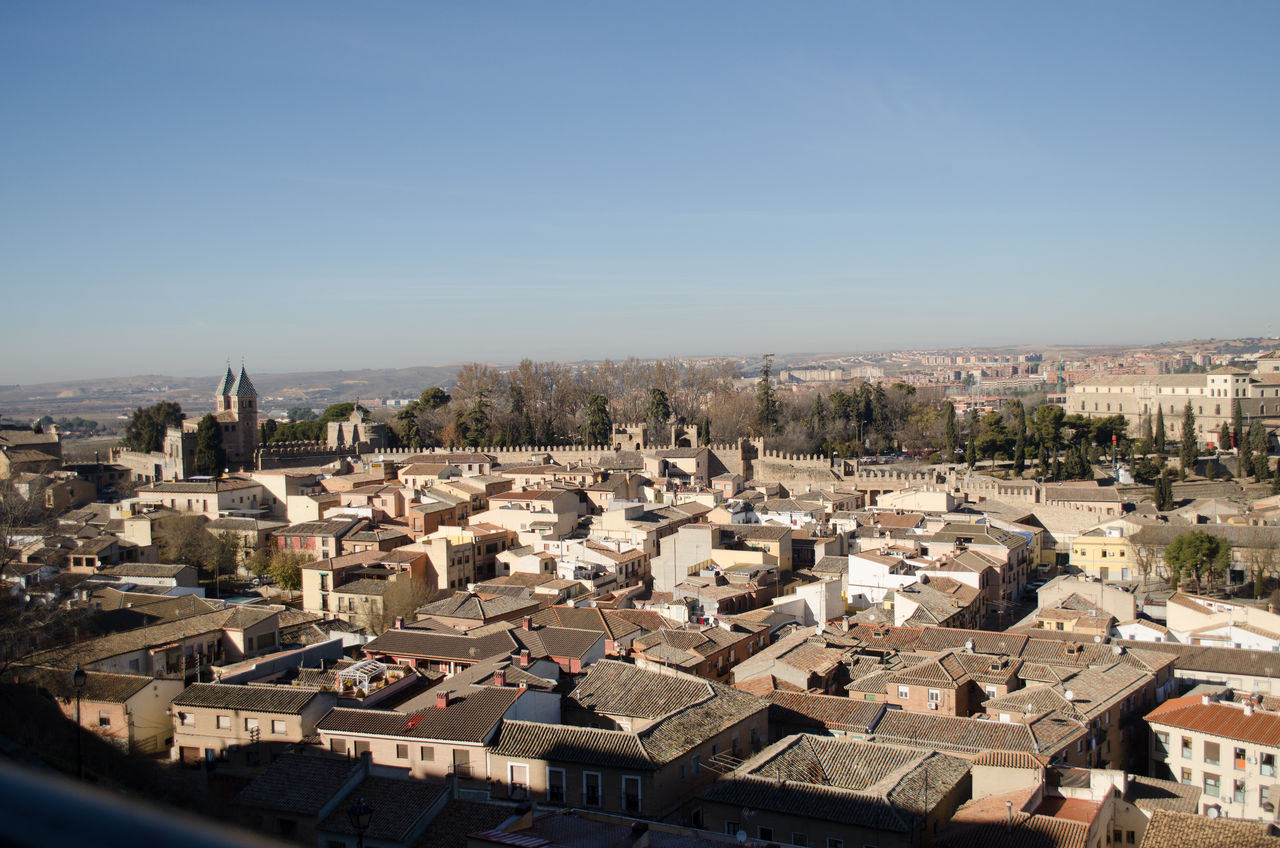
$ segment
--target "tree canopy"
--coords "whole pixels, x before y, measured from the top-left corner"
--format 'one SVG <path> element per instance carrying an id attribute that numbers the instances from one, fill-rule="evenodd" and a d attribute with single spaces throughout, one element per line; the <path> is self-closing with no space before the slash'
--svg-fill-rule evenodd
<path id="1" fill-rule="evenodd" d="M 1165 549 L 1164 559 L 1172 574 L 1181 581 L 1194 580 L 1198 591 L 1201 586 L 1201 577 L 1205 578 L 1211 591 L 1214 576 L 1225 575 L 1230 562 L 1231 545 L 1224 540 L 1201 531 L 1192 531 L 1175 537 Z"/>
<path id="2" fill-rule="evenodd" d="M 169 426 L 180 426 L 184 416 L 180 405 L 176 402 L 162 401 L 151 406 L 137 408 L 131 416 L 125 427 L 122 443 L 128 449 L 141 452 L 154 452 L 162 449 L 166 431 Z"/>
<path id="3" fill-rule="evenodd" d="M 222 428 L 212 414 L 207 414 L 200 419 L 197 426 L 194 459 L 194 472 L 199 475 L 215 476 L 223 470 L 228 459 L 223 444 Z"/>

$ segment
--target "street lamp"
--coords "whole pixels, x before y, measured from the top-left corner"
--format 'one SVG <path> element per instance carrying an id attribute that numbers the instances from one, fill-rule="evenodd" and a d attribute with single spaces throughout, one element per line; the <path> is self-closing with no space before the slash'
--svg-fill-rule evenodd
<path id="1" fill-rule="evenodd" d="M 78 663 L 71 675 L 71 679 L 76 692 L 76 750 L 78 779 L 83 782 L 84 778 L 83 755 L 83 732 L 81 724 L 81 702 L 82 692 L 87 680 L 87 674 Z"/>
<path id="2" fill-rule="evenodd" d="M 347 810 L 350 823 L 357 833 L 357 848 L 364 848 L 364 833 L 370 826 L 373 810 L 362 796 Z"/>

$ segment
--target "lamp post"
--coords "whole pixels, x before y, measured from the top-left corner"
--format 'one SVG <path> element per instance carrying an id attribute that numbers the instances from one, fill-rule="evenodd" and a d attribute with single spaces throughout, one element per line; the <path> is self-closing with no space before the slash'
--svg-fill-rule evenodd
<path id="1" fill-rule="evenodd" d="M 364 833 L 370 826 L 373 810 L 362 796 L 347 810 L 350 823 L 357 833 L 357 848 L 364 848 Z"/>
<path id="2" fill-rule="evenodd" d="M 76 748 L 77 770 L 78 779 L 83 782 L 84 778 L 83 755 L 83 744 L 81 720 L 81 701 L 82 691 L 87 679 L 87 674 L 78 663 L 71 675 L 72 682 L 76 692 Z"/>

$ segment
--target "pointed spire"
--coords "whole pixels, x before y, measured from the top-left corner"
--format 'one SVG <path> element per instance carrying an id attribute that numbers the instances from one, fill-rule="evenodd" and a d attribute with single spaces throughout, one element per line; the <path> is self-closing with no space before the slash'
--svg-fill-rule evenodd
<path id="1" fill-rule="evenodd" d="M 230 390 L 230 394 L 240 398 L 257 398 L 257 393 L 242 362 L 241 371 Z M 230 370 L 228 374 L 230 377 Z"/>
<path id="2" fill-rule="evenodd" d="M 228 357 L 226 373 L 219 384 L 215 392 L 216 397 L 226 396 L 232 394 L 232 386 L 235 379 L 230 365 L 230 361 Z"/>

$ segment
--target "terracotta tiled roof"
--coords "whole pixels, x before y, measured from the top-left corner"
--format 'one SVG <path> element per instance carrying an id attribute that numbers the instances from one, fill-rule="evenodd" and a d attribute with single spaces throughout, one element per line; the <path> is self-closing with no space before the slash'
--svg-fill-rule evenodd
<path id="1" fill-rule="evenodd" d="M 369 803 L 377 808 L 362 836 L 375 844 L 403 844 L 418 833 L 423 825 L 422 820 L 448 790 L 446 784 L 413 779 L 370 775 L 353 788 L 348 797 L 352 799 L 365 797 L 373 800 Z M 316 827 L 321 834 L 357 835 L 346 804 L 340 804 Z"/>
<path id="2" fill-rule="evenodd" d="M 152 684 L 154 679 L 145 676 L 86 671 L 86 681 L 79 694 L 87 701 L 123 703 Z M 72 700 L 78 695 L 72 682 L 71 673 L 65 669 L 46 667 L 9 666 L 9 676 L 13 682 L 38 688 L 59 699 Z"/>
<path id="3" fill-rule="evenodd" d="M 1163 810 L 1155 810 L 1143 836 L 1141 848 L 1277 848 L 1280 844 L 1280 839 L 1273 835 L 1271 825 L 1221 817 L 1212 820 L 1206 816 Z"/>
<path id="4" fill-rule="evenodd" d="M 304 687 L 282 686 L 254 686 L 211 683 L 197 683 L 190 686 L 172 701 L 174 707 L 215 708 L 282 714 L 297 715 L 319 695 L 318 691 Z"/>
<path id="5" fill-rule="evenodd" d="M 146 648 L 165 644 L 190 637 L 230 629 L 242 629 L 277 615 L 277 611 L 269 608 L 249 608 L 241 607 L 201 612 L 206 603 L 194 598 L 190 600 L 184 598 L 165 598 L 157 600 L 169 609 L 192 610 L 196 613 L 75 644 L 43 651 L 31 658 L 33 662 L 60 667 L 72 667 L 77 663 L 85 665 Z"/>
<path id="6" fill-rule="evenodd" d="M 234 804 L 309 816 L 316 816 L 355 774 L 360 768 L 360 764 L 348 758 L 314 754 L 286 753 L 277 758 L 234 798 Z"/>
<path id="7" fill-rule="evenodd" d="M 1078 722 L 1051 716 L 1042 717 L 1027 724 L 1016 722 L 1004 722 L 894 710 L 886 712 L 871 737 L 876 740 L 904 744 L 933 746 L 941 750 L 976 753 L 992 750 L 1019 751 L 1040 754 L 1053 754 L 1084 734 L 1086 728 Z"/>
<path id="8" fill-rule="evenodd" d="M 653 631 L 674 626 L 678 623 L 664 617 L 660 614 L 650 610 L 627 609 L 612 611 L 613 616 L 630 622 L 643 630 Z"/>
<path id="9" fill-rule="evenodd" d="M 1043 770 L 1049 763 L 1051 758 L 1040 755 L 1035 755 L 1024 752 L 998 751 L 988 751 L 979 755 L 972 760 L 973 766 L 983 766 L 1032 770 Z"/>
<path id="10" fill-rule="evenodd" d="M 392 629 L 385 632 L 363 646 L 366 654 L 383 654 L 424 659 L 451 660 L 473 662 L 499 655 L 508 655 L 516 649 L 517 643 L 506 630 L 484 636 L 463 635 L 412 629 Z"/>
<path id="11" fill-rule="evenodd" d="M 802 724 L 844 731 L 867 733 L 873 728 L 885 710 L 883 703 L 824 695 L 772 690 L 764 694 L 772 703 L 770 711 L 771 720 L 793 725 Z M 743 685 L 737 687 L 746 691 Z"/>
<path id="12" fill-rule="evenodd" d="M 576 629 L 563 627 L 538 627 L 528 630 L 516 628 L 509 632 L 522 647 L 529 650 L 532 656 L 558 658 L 583 658 L 590 650 L 604 639 L 604 634 L 597 631 Z"/>
<path id="13" fill-rule="evenodd" d="M 1280 747 L 1280 715 L 1262 710 L 1253 710 L 1251 715 L 1246 715 L 1244 705 L 1213 701 L 1204 705 L 1202 696 L 1186 696 L 1166 701 L 1144 717 L 1149 723 L 1163 725 L 1210 734 L 1218 737 L 1264 745 L 1270 747 Z"/>
<path id="14" fill-rule="evenodd" d="M 859 825 L 872 830 L 909 831 L 929 807 L 944 797 L 968 772 L 968 763 L 958 758 L 899 747 L 799 734 L 775 743 L 702 793 L 704 800 L 740 807 L 776 811 L 820 821 Z"/>
<path id="15" fill-rule="evenodd" d="M 1019 809 L 1027 802 L 1026 791 L 1014 793 L 990 796 L 966 803 L 958 809 L 945 829 L 938 835 L 933 844 L 939 848 L 1023 848 L 1027 846 L 1042 846 L 1056 848 L 1086 848 L 1090 826 L 1084 822 L 1047 815 L 1028 814 Z M 1012 804 L 1012 814 L 1005 804 Z"/>
<path id="16" fill-rule="evenodd" d="M 592 630 L 603 633 L 611 640 L 616 640 L 640 630 L 638 625 L 609 611 L 586 607 L 553 606 L 534 614 L 533 618 L 534 624 L 545 624 L 584 630 Z"/>
<path id="17" fill-rule="evenodd" d="M 644 670 L 629 664 L 611 660 L 602 660 L 595 663 L 569 697 L 584 707 L 603 714 L 649 719 L 657 719 L 710 699 L 713 695 L 712 683 L 683 675 L 666 675 Z"/>
<path id="18" fill-rule="evenodd" d="M 523 692 L 516 688 L 481 687 L 451 701 L 445 709 L 431 708 L 409 714 L 385 710 L 334 708 L 320 721 L 318 728 L 321 732 L 381 737 L 446 740 L 473 743 L 483 742 L 501 721 L 503 715 Z"/>
<path id="19" fill-rule="evenodd" d="M 629 732 L 521 721 L 505 721 L 490 755 L 631 769 L 652 770 L 657 767 L 641 743 L 637 735 Z"/>
<path id="20" fill-rule="evenodd" d="M 1187 813 L 1197 813 L 1202 790 L 1198 787 L 1184 784 L 1174 781 L 1136 775 L 1131 775 L 1128 780 L 1124 799 L 1145 811 L 1162 810 Z"/>

